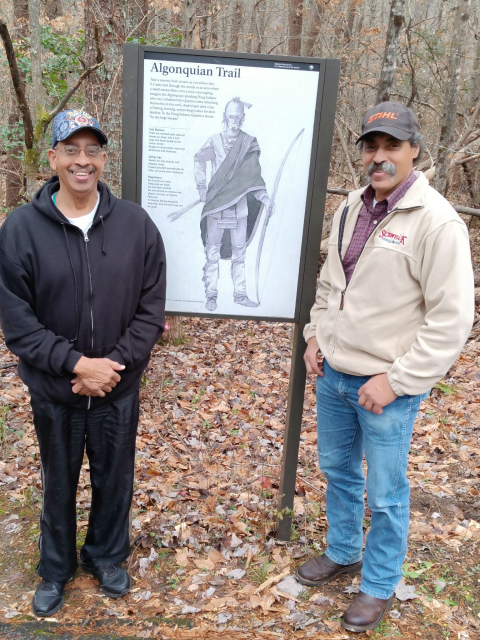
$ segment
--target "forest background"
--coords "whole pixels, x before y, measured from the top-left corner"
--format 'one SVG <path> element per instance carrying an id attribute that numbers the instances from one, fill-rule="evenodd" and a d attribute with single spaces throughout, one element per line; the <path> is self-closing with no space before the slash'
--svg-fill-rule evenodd
<path id="1" fill-rule="evenodd" d="M 46 156 L 54 114 L 65 107 L 83 107 L 98 118 L 110 139 L 105 180 L 117 195 L 121 192 L 122 54 L 124 42 L 167 46 L 340 58 L 341 66 L 322 253 L 334 212 L 344 192 L 364 184 L 359 156 L 354 145 L 365 109 L 385 99 L 404 102 L 417 113 L 427 146 L 420 168 L 460 212 L 469 227 L 476 284 L 477 309 L 472 334 L 460 357 L 420 409 L 409 457 L 412 513 L 408 554 L 394 609 L 371 637 L 475 640 L 480 635 L 480 285 L 480 0 L 238 0 L 82 0 L 0 0 L 0 217 L 27 200 L 50 174 Z M 132 553 L 128 565 L 135 584 L 131 594 L 116 603 L 101 596 L 94 581 L 80 572 L 67 590 L 66 604 L 56 618 L 41 624 L 32 620 L 29 603 L 35 588 L 41 499 L 40 464 L 27 391 L 17 374 L 15 358 L 0 339 L 0 638 L 34 638 L 39 631 L 75 638 L 94 633 L 118 637 L 218 639 L 227 631 L 232 640 L 291 638 L 343 639 L 355 637 L 340 629 L 339 619 L 359 587 L 358 578 L 341 578 L 327 587 L 306 592 L 291 578 L 296 565 L 325 548 L 325 482 L 317 467 L 314 383 L 309 381 L 306 388 L 291 543 L 278 543 L 274 534 L 291 352 L 291 324 L 189 318 L 156 347 L 142 381 L 134 499 Z M 84 541 L 91 498 L 88 462 L 84 460 L 77 499 L 78 547 Z M 371 515 L 366 509 L 365 530 Z"/>
<path id="2" fill-rule="evenodd" d="M 33 195 L 39 180 L 50 175 L 46 159 L 51 119 L 60 106 L 83 107 L 99 119 L 109 138 L 109 161 L 105 180 L 118 195 L 121 181 L 122 55 L 124 42 L 232 51 L 340 58 L 341 72 L 329 186 L 351 189 L 362 185 L 362 171 L 354 145 L 365 109 L 385 99 L 403 102 L 417 112 L 426 141 L 426 154 L 420 167 L 438 190 L 447 195 L 454 203 L 480 209 L 479 181 L 480 177 L 480 0 L 441 0 L 410 2 L 403 0 L 376 0 L 368 3 L 357 0 L 235 0 L 226 3 L 215 0 L 83 0 L 3 0 L 0 32 L 5 44 L 10 37 L 19 73 L 13 83 L 4 47 L 0 48 L 0 175 L 0 204 L 8 210 Z"/>

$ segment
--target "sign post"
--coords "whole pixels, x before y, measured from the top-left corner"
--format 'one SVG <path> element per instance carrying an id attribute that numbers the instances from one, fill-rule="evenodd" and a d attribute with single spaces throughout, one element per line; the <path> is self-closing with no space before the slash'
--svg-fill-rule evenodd
<path id="1" fill-rule="evenodd" d="M 278 508 L 278 539 L 289 540 L 290 534 L 306 376 L 303 360 L 305 345 L 302 334 L 314 298 L 326 194 L 340 64 L 338 60 L 161 48 L 128 43 L 124 47 L 122 197 L 142 204 L 157 225 L 164 239 L 169 267 L 166 310 L 171 315 L 249 319 L 294 323 L 294 337 Z"/>

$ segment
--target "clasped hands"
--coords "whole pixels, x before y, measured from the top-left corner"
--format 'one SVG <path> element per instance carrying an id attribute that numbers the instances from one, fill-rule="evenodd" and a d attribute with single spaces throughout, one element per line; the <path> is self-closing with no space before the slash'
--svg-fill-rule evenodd
<path id="1" fill-rule="evenodd" d="M 107 358 L 89 358 L 82 356 L 75 367 L 73 372 L 76 376 L 71 380 L 73 393 L 86 396 L 96 396 L 103 397 L 113 389 L 121 379 L 117 372 L 125 370 L 125 366 Z"/>
<path id="2" fill-rule="evenodd" d="M 372 412 L 378 415 L 383 414 L 383 408 L 395 400 L 397 396 L 390 386 L 386 373 L 381 373 L 373 376 L 363 385 L 358 389 L 358 403 L 368 411 Z M 307 373 L 323 377 L 323 361 L 320 355 L 320 350 L 316 338 L 312 337 L 308 342 L 304 357 Z"/>

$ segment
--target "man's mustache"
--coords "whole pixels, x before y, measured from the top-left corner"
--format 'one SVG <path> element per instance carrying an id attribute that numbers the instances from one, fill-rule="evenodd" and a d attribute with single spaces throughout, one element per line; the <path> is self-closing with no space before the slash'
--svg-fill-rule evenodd
<path id="1" fill-rule="evenodd" d="M 378 163 L 372 162 L 368 167 L 368 175 L 371 176 L 373 172 L 377 172 L 376 171 L 389 173 L 392 176 L 394 176 L 396 172 L 396 166 L 392 163 L 383 161 L 385 162 Z"/>
<path id="2" fill-rule="evenodd" d="M 71 170 L 69 171 L 86 172 L 96 172 L 96 168 L 91 165 L 87 166 L 73 165 L 67 169 Z"/>

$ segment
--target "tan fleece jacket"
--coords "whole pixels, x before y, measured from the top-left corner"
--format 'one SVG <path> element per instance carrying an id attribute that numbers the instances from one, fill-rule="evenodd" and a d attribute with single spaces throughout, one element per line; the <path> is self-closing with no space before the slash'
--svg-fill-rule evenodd
<path id="1" fill-rule="evenodd" d="M 349 245 L 362 204 L 361 189 L 351 193 L 335 214 L 330 235 L 327 258 L 320 275 L 320 284 L 311 313 L 311 322 L 303 329 L 306 342 L 315 335 L 322 353 L 330 365 L 338 371 L 359 376 L 387 373 L 390 385 L 397 395 L 417 395 L 427 391 L 444 376 L 459 354 L 470 333 L 474 315 L 474 285 L 467 228 L 450 204 L 430 186 L 424 174 L 418 172 L 416 181 L 370 236 L 360 257 L 348 287 L 341 261 Z"/>

